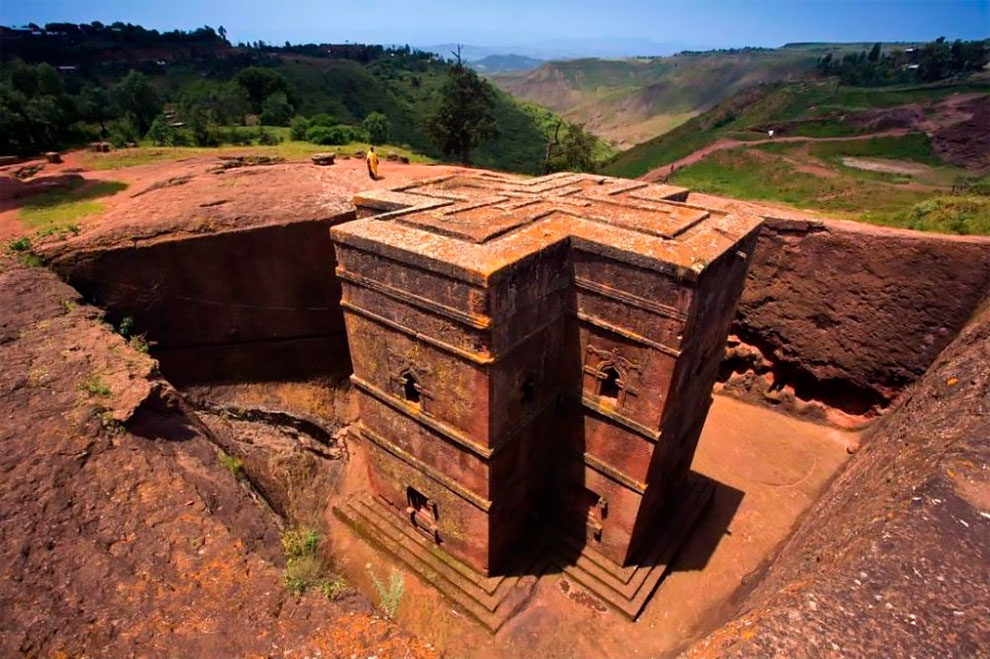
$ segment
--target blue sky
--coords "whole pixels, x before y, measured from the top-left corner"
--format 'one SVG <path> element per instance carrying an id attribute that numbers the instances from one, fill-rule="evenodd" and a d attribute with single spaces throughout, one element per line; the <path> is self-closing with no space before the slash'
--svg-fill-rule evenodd
<path id="1" fill-rule="evenodd" d="M 789 41 L 864 41 L 929 40 L 939 36 L 969 39 L 990 37 L 990 0 L 947 0 L 681 0 L 676 2 L 655 0 L 349 0 L 29 0 L 0 0 L 0 24 L 13 25 L 58 21 L 81 22 L 119 20 L 161 29 L 224 25 L 231 41 L 326 42 L 410 43 L 418 46 L 451 41 L 479 45 L 531 44 L 562 39 L 629 38 L 715 47 L 740 46 L 777 46 Z"/>

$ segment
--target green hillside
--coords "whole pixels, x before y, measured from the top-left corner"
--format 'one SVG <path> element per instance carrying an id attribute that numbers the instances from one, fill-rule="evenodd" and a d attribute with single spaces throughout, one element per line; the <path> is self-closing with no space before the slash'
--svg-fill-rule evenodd
<path id="1" fill-rule="evenodd" d="M 990 81 L 975 79 L 969 81 L 875 88 L 844 87 L 834 79 L 820 81 L 807 81 L 763 85 L 744 90 L 674 129 L 620 153 L 604 166 L 603 172 L 612 175 L 633 178 L 641 176 L 651 170 L 674 162 L 720 139 L 752 140 L 765 138 L 767 128 L 775 128 L 778 135 L 800 135 L 811 137 L 854 135 L 870 129 L 857 122 L 857 117 L 872 110 L 915 104 L 930 109 L 935 102 L 956 93 L 990 92 Z"/>
<path id="2" fill-rule="evenodd" d="M 797 43 L 774 49 L 749 48 L 696 52 L 683 52 L 673 56 L 609 60 L 585 59 L 546 63 L 534 71 L 490 76 L 493 82 L 514 95 L 549 108 L 625 149 L 667 132 L 738 93 L 754 86 L 835 78 L 848 87 L 906 86 L 958 78 L 983 69 L 990 54 L 990 41 L 949 42 L 941 38 L 928 43 Z M 868 92 L 859 99 L 851 89 L 840 90 L 841 98 L 832 98 L 835 90 L 825 89 L 820 100 L 812 95 L 794 99 L 795 103 L 835 102 L 837 107 L 869 107 L 872 102 L 898 104 L 910 102 L 911 94 L 882 98 Z"/>
<path id="3" fill-rule="evenodd" d="M 297 112 L 308 116 L 325 111 L 343 123 L 357 124 L 371 112 L 381 112 L 387 116 L 392 128 L 392 142 L 435 158 L 442 158 L 425 129 L 423 118 L 431 112 L 447 69 L 446 63 L 430 61 L 410 65 L 387 60 L 364 64 L 355 61 L 308 57 L 281 56 L 273 68 L 289 80 L 297 97 Z M 533 174 L 538 173 L 553 126 L 559 118 L 552 112 L 517 100 L 503 92 L 497 92 L 494 112 L 499 134 L 497 138 L 479 147 L 472 156 L 473 164 L 481 167 Z"/>
<path id="4" fill-rule="evenodd" d="M 398 48 L 353 44 L 274 47 L 260 42 L 234 47 L 211 28 L 167 33 L 116 23 L 111 26 L 54 24 L 32 31 L 0 28 L 0 114 L 10 120 L 0 127 L 0 150 L 23 155 L 105 139 L 116 143 L 152 141 L 159 146 L 211 146 L 221 143 L 236 143 L 246 133 L 225 126 L 259 122 L 272 127 L 287 126 L 293 116 L 317 117 L 323 136 L 318 143 L 328 145 L 369 140 L 364 122 L 372 114 L 388 125 L 383 141 L 438 160 L 444 159 L 426 124 L 440 100 L 440 89 L 452 65 L 430 54 Z M 547 146 L 561 117 L 493 88 L 496 135 L 471 151 L 472 165 L 527 174 L 542 173 Z M 138 79 L 128 94 L 118 89 L 134 69 L 155 89 L 145 94 Z M 594 138 L 593 150 L 600 161 L 615 153 L 606 143 Z M 240 78 L 251 71 L 260 86 L 252 97 L 250 86 Z M 142 104 L 149 108 L 138 117 L 127 108 Z M 268 129 L 266 140 L 277 140 L 282 132 Z M 300 141 L 308 128 L 304 127 L 291 138 Z M 38 107 L 48 113 L 39 121 Z M 144 103 L 149 94 L 158 98 Z"/>
<path id="5" fill-rule="evenodd" d="M 791 206 L 870 223 L 961 234 L 990 234 L 990 147 L 984 117 L 990 115 L 990 80 L 978 75 L 967 80 L 924 85 L 859 88 L 842 86 L 835 79 L 764 85 L 741 92 L 669 132 L 623 152 L 607 163 L 602 173 L 632 178 L 647 174 L 694 191 Z M 958 137 L 935 148 L 943 130 L 954 131 Z M 960 125 L 968 126 L 972 138 L 958 139 Z M 968 149 L 966 143 L 971 140 L 986 146 Z M 768 127 L 775 130 L 774 140 L 768 139 Z"/>
<path id="6" fill-rule="evenodd" d="M 670 129 L 742 89 L 764 83 L 796 79 L 813 71 L 818 58 L 817 52 L 803 49 L 743 49 L 698 53 L 684 53 L 669 57 L 614 60 L 588 59 L 549 62 L 532 72 L 490 76 L 496 85 L 518 97 L 545 106 L 570 120 L 585 124 L 593 133 L 621 145 L 632 145 Z"/>

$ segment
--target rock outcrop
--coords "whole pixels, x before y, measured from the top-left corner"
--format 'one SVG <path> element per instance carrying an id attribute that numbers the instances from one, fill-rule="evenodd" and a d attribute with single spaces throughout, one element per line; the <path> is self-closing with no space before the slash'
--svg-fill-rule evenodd
<path id="1" fill-rule="evenodd" d="M 689 656 L 818 656 L 830 654 L 854 656 L 977 656 L 985 653 L 990 630 L 990 480 L 986 469 L 990 456 L 990 311 L 985 304 L 982 310 L 889 415 L 878 424 L 862 449 L 812 509 L 741 605 L 742 614 L 690 650 Z"/>
<path id="2" fill-rule="evenodd" d="M 781 212 L 763 207 L 760 212 L 767 218 L 759 239 L 733 329 L 736 340 L 729 345 L 722 373 L 726 391 L 778 403 L 797 411 L 810 409 L 801 402 L 816 401 L 850 415 L 871 417 L 886 408 L 906 386 L 917 380 L 963 327 L 982 298 L 990 291 L 990 238 L 950 236 L 884 228 L 844 221 L 773 217 Z M 825 408 L 820 405 L 809 410 L 824 420 Z M 708 195 L 692 195 L 689 200 L 711 203 Z M 720 200 L 729 206 L 755 207 L 744 202 Z"/>
<path id="3" fill-rule="evenodd" d="M 296 596 L 283 586 L 283 558 L 279 549 L 279 520 L 249 492 L 242 480 L 219 464 L 216 446 L 205 427 L 188 412 L 174 391 L 155 375 L 155 362 L 100 322 L 100 311 L 83 303 L 79 295 L 46 269 L 21 267 L 0 256 L 0 475 L 0 656 L 342 656 L 433 656 L 434 652 L 374 615 L 369 602 L 353 592 L 331 603 L 319 591 Z"/>

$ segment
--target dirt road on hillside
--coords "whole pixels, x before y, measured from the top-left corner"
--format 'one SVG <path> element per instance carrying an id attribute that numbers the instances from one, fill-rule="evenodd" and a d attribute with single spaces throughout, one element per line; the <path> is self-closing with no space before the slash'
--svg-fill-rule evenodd
<path id="1" fill-rule="evenodd" d="M 911 132 L 906 129 L 893 129 L 863 135 L 820 138 L 797 136 L 791 136 L 748 141 L 724 138 L 695 151 L 687 156 L 667 165 L 651 170 L 638 179 L 651 182 L 664 182 L 675 169 L 693 164 L 713 152 L 744 146 L 751 146 L 775 142 L 831 142 L 864 140 L 876 137 L 901 137 Z"/>

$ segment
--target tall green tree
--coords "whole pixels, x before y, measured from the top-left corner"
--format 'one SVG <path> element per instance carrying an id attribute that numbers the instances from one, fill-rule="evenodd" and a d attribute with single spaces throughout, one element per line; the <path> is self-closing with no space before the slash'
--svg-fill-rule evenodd
<path id="1" fill-rule="evenodd" d="M 881 42 L 876 42 L 873 46 L 869 53 L 868 57 L 868 61 L 873 63 L 877 62 L 880 58 L 881 50 Z"/>
<path id="2" fill-rule="evenodd" d="M 498 134 L 493 112 L 495 104 L 495 93 L 490 84 L 482 79 L 472 70 L 464 66 L 459 57 L 451 67 L 440 91 L 439 102 L 426 127 L 442 152 L 448 156 L 457 157 L 464 166 L 470 164 L 470 153 L 472 149 L 487 140 L 495 138 Z"/>
<path id="3" fill-rule="evenodd" d="M 243 124 L 245 116 L 250 110 L 249 98 L 243 87 L 233 82 L 217 83 L 205 80 L 199 80 L 184 87 L 179 96 L 179 112 L 185 122 L 199 121 L 214 125 Z"/>
<path id="4" fill-rule="evenodd" d="M 559 122 L 556 126 L 553 139 L 548 143 L 545 160 L 544 169 L 545 173 L 565 171 L 591 172 L 596 168 L 595 151 L 595 138 L 585 130 L 581 124 L 566 122 Z M 564 128 L 563 135 L 560 128 Z"/>
<path id="5" fill-rule="evenodd" d="M 263 125 L 282 126 L 287 125 L 293 116 L 294 110 L 285 93 L 281 92 L 276 92 L 271 94 L 264 100 L 259 119 Z"/>
<path id="6" fill-rule="evenodd" d="M 100 124 L 101 136 L 105 138 L 108 133 L 106 122 L 113 117 L 111 100 L 108 92 L 105 88 L 89 86 L 83 89 L 77 99 L 77 104 L 79 115 L 83 120 Z"/>
<path id="7" fill-rule="evenodd" d="M 75 101 L 66 93 L 64 83 L 56 70 L 46 63 L 30 65 L 17 59 L 0 68 L 0 153 L 30 154 L 42 150 L 58 147 L 73 136 L 73 125 L 79 118 Z"/>
<path id="8" fill-rule="evenodd" d="M 131 122 L 141 135 L 145 134 L 157 115 L 161 112 L 163 105 L 162 99 L 148 80 L 145 75 L 132 69 L 122 80 L 111 88 L 111 98 L 119 113 Z"/>
<path id="9" fill-rule="evenodd" d="M 291 104 L 291 89 L 285 78 L 277 72 L 271 69 L 254 66 L 250 66 L 239 71 L 234 79 L 239 84 L 247 91 L 253 112 L 259 115 L 262 111 L 262 106 L 265 100 L 271 95 L 278 92 L 284 93 Z"/>
<path id="10" fill-rule="evenodd" d="M 371 112 L 364 120 L 363 127 L 368 134 L 369 139 L 371 143 L 377 145 L 386 143 L 389 140 L 391 128 L 387 118 L 383 113 L 377 112 Z"/>

